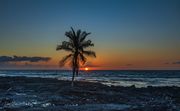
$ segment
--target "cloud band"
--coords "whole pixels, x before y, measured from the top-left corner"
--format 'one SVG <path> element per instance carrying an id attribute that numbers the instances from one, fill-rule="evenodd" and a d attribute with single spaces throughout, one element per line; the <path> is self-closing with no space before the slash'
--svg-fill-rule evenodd
<path id="1" fill-rule="evenodd" d="M 12 56 L 14 57 L 8 56 L 0 56 L 0 63 L 14 62 L 38 62 L 42 61 L 46 62 L 50 60 L 52 58 L 48 57 L 34 57 L 20 56 Z"/>

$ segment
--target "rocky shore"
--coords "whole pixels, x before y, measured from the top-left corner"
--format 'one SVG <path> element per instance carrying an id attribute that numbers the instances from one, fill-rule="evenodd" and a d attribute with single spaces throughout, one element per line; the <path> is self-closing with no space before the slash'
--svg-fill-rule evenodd
<path id="1" fill-rule="evenodd" d="M 99 83 L 81 82 L 76 82 L 74 87 L 71 87 L 71 82 L 54 79 L 47 78 L 43 78 L 17 77 L 0 77 L 0 110 L 5 111 L 65 111 L 180 111 L 180 87 L 173 86 L 171 87 L 154 87 L 150 86 L 145 88 L 136 88 L 135 86 L 127 87 L 113 86 L 109 86 L 103 85 Z"/>

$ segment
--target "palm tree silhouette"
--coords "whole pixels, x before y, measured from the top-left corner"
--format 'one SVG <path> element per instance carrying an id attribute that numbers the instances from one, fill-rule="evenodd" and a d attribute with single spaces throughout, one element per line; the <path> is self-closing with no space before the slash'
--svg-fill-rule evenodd
<path id="1" fill-rule="evenodd" d="M 61 59 L 59 63 L 60 67 L 64 66 L 67 62 L 68 63 L 71 65 L 73 74 L 72 75 L 72 84 L 70 85 L 74 86 L 74 82 L 75 72 L 77 76 L 79 71 L 80 65 L 84 65 L 85 64 L 87 60 L 86 56 L 96 57 L 96 55 L 94 51 L 88 50 L 83 50 L 89 47 L 95 46 L 94 45 L 91 40 L 85 40 L 86 38 L 90 33 L 88 33 L 85 31 L 82 32 L 81 30 L 77 30 L 77 32 L 76 33 L 72 27 L 71 26 L 71 30 L 67 32 L 65 32 L 65 36 L 69 38 L 69 41 L 63 41 L 62 44 L 58 45 L 56 49 L 57 51 L 60 50 L 64 50 L 69 52 L 71 53 L 67 55 Z"/>

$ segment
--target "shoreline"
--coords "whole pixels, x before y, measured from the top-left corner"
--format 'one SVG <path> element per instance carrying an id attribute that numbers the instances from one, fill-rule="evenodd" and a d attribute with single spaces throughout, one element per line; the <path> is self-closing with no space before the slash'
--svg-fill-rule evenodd
<path id="1" fill-rule="evenodd" d="M 174 86 L 170 86 L 156 87 L 152 86 L 137 88 L 134 86 L 127 87 L 121 86 L 110 86 L 104 85 L 100 83 L 87 82 L 83 81 L 75 81 L 74 87 L 71 87 L 71 81 L 59 80 L 54 78 L 28 77 L 20 77 L 0 77 L 0 109 L 9 109 L 13 111 L 22 111 L 26 109 L 28 111 L 46 111 L 50 110 L 59 111 L 76 111 L 83 110 L 94 111 L 103 110 L 107 111 L 116 110 L 137 111 L 135 110 L 142 111 L 140 110 L 147 111 L 157 111 L 161 110 L 165 111 L 172 110 L 179 111 L 180 107 L 180 87 Z"/>

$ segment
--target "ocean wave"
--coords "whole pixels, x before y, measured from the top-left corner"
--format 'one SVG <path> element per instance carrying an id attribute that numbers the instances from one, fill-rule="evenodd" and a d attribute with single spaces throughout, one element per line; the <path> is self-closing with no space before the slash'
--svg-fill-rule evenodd
<path id="1" fill-rule="evenodd" d="M 157 86 L 180 86 L 180 71 L 80 71 L 80 72 L 79 76 L 75 78 L 76 81 L 80 81 L 99 82 L 107 85 L 124 86 L 129 86 L 134 85 L 138 87 Z M 20 76 L 33 77 L 52 78 L 56 78 L 60 80 L 71 80 L 72 72 L 70 71 L 50 70 L 3 70 L 5 71 L 0 71 L 0 76 Z"/>

